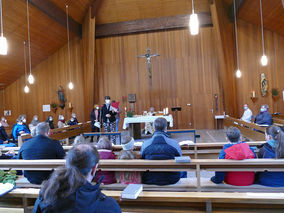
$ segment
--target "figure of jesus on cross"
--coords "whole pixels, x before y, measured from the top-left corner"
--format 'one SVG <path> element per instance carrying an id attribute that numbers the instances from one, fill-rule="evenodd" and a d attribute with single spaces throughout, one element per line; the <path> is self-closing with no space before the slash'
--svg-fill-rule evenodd
<path id="1" fill-rule="evenodd" d="M 152 88 L 152 78 L 151 63 L 151 58 L 156 56 L 160 56 L 160 54 L 151 54 L 151 51 L 149 47 L 147 49 L 147 53 L 143 55 L 139 55 L 138 58 L 146 58 L 147 60 L 147 64 L 149 77 L 150 83 L 150 88 Z"/>

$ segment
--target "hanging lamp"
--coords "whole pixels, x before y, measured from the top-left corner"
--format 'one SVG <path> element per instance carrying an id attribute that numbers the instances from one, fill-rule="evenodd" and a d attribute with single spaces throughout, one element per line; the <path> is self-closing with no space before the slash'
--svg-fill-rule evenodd
<path id="1" fill-rule="evenodd" d="M 30 32 L 29 17 L 29 0 L 27 0 L 27 17 L 28 33 L 28 40 L 29 56 L 29 72 L 30 70 L 29 74 L 28 79 L 29 84 L 34 84 L 34 80 L 35 81 L 33 74 L 32 76 L 31 65 L 31 54 L 30 39 Z"/>
<path id="2" fill-rule="evenodd" d="M 0 55 L 7 55 L 8 45 L 7 40 L 4 36 L 3 29 L 3 24 L 2 9 L 2 0 L 0 0 L 0 4 L 1 20 L 1 29 L 0 44 Z"/>
<path id="3" fill-rule="evenodd" d="M 27 77 L 26 62 L 26 45 L 25 41 L 23 42 L 24 46 L 24 58 L 25 72 L 25 84 L 24 91 L 25 93 L 29 93 L 29 88 L 27 84 Z"/>
<path id="4" fill-rule="evenodd" d="M 267 66 L 268 62 L 268 59 L 266 55 L 265 54 L 264 39 L 264 34 L 263 25 L 263 21 L 262 6 L 262 0 L 260 0 L 260 11 L 261 21 L 261 25 L 262 41 L 262 53 L 263 53 L 260 61 L 262 66 Z"/>
<path id="5" fill-rule="evenodd" d="M 198 16 L 194 11 L 194 0 L 192 0 L 192 14 L 190 15 L 189 22 L 189 26 L 191 35 L 197 35 L 199 32 L 199 23 Z"/>
<path id="6" fill-rule="evenodd" d="M 68 9 L 68 5 L 66 5 L 66 15 L 67 23 L 66 21 L 67 25 L 67 31 L 68 47 L 68 67 L 69 77 L 69 81 L 70 81 L 68 85 L 68 87 L 71 91 L 74 87 L 74 86 L 71 80 L 71 76 L 70 61 L 70 45 L 69 30 L 69 22 Z"/>
<path id="7" fill-rule="evenodd" d="M 236 76 L 237 78 L 241 78 L 242 74 L 241 70 L 239 68 L 239 57 L 238 42 L 237 27 L 236 9 L 236 7 L 235 0 L 233 0 L 234 10 L 234 22 L 235 34 L 235 38 L 236 54 L 237 68 L 236 72 Z"/>

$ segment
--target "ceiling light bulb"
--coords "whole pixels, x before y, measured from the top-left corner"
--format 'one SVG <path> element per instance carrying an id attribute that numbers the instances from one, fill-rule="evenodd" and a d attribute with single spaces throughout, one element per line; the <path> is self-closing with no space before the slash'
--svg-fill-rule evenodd
<path id="1" fill-rule="evenodd" d="M 34 84 L 35 79 L 34 78 L 32 74 L 31 73 L 28 77 L 28 80 L 29 84 Z"/>
<path id="2" fill-rule="evenodd" d="M 29 93 L 29 87 L 26 85 L 24 88 L 24 92 L 27 93 Z"/>
<path id="3" fill-rule="evenodd" d="M 262 66 L 266 66 L 268 63 L 268 59 L 266 55 L 264 53 L 261 58 L 261 64 Z"/>
<path id="4" fill-rule="evenodd" d="M 190 16 L 189 22 L 189 26 L 191 35 L 197 35 L 199 32 L 199 24 L 198 15 L 194 13 L 193 12 Z"/>
<path id="5" fill-rule="evenodd" d="M 0 55 L 7 55 L 8 45 L 7 40 L 2 34 L 0 37 Z"/>
<path id="6" fill-rule="evenodd" d="M 71 82 L 69 82 L 68 86 L 71 91 L 74 87 L 73 83 Z"/>
<path id="7" fill-rule="evenodd" d="M 241 78 L 242 74 L 242 72 L 238 69 L 236 72 L 236 76 L 237 78 Z"/>

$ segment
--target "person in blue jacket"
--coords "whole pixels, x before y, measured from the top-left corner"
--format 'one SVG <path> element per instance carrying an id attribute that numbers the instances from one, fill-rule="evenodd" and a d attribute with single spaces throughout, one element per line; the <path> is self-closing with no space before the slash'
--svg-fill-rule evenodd
<path id="1" fill-rule="evenodd" d="M 73 125 L 77 125 L 79 123 L 77 119 L 77 117 L 75 113 L 72 113 L 70 120 L 69 119 L 68 125 L 72 126 Z"/>
<path id="2" fill-rule="evenodd" d="M 141 158 L 151 160 L 161 160 L 174 159 L 175 157 L 182 156 L 182 152 L 178 142 L 172 139 L 166 134 L 167 128 L 167 122 L 165 118 L 157 118 L 154 122 L 154 127 L 155 131 L 151 139 L 143 143 L 141 150 Z M 147 184 L 164 185 L 173 184 L 177 183 L 181 177 L 186 177 L 185 173 L 177 172 L 144 172 L 142 178 L 142 183 Z"/>
<path id="3" fill-rule="evenodd" d="M 73 212 L 80 213 L 120 213 L 121 210 L 118 204 L 114 199 L 103 194 L 100 189 L 100 182 L 103 177 L 99 180 L 97 184 L 93 186 L 92 181 L 95 176 L 99 161 L 99 154 L 95 146 L 85 143 L 75 145 L 68 153 L 66 160 L 66 166 L 56 169 L 48 180 L 43 183 L 38 197 L 34 206 L 33 213 L 45 213 L 52 212 L 69 213 Z"/>
<path id="4" fill-rule="evenodd" d="M 9 142 L 9 138 L 3 125 L 2 124 L 1 122 L 0 124 L 0 145 L 3 146 L 8 147 L 12 147 L 16 146 L 16 144 Z"/>
<path id="5" fill-rule="evenodd" d="M 268 125 L 268 126 L 272 125 L 273 119 L 272 121 L 272 117 L 268 110 L 269 110 L 269 106 L 265 104 L 266 105 L 262 105 L 259 113 L 255 118 L 255 123 L 259 125 Z"/>
<path id="6" fill-rule="evenodd" d="M 258 156 L 258 158 L 268 158 L 277 159 L 284 158 L 284 132 L 281 131 L 280 127 L 276 126 L 271 126 L 266 129 L 265 137 L 267 142 L 263 145 L 259 151 Z M 255 183 L 267 186 L 274 187 L 284 187 L 284 172 L 272 172 L 264 171 L 266 172 L 261 172 L 257 173 L 257 175 Z"/>
<path id="7" fill-rule="evenodd" d="M 13 126 L 12 131 L 12 135 L 14 140 L 17 141 L 19 135 L 20 136 L 22 134 L 30 134 L 30 132 L 26 125 L 25 126 L 26 120 L 25 116 L 21 115 L 20 115 L 17 120 L 17 123 Z"/>

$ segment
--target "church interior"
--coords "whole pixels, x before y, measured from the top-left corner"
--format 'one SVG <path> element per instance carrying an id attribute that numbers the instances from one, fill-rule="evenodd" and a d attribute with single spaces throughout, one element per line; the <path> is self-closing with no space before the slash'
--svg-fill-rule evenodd
<path id="1" fill-rule="evenodd" d="M 0 63 L 0 152 L 3 156 L 0 160 L 0 191 L 0 212 L 30 212 L 38 207 L 37 212 L 52 212 L 34 204 L 36 200 L 51 182 L 57 168 L 65 167 L 68 172 L 68 153 L 73 153 L 82 146 L 87 154 L 88 146 L 96 147 L 100 157 L 96 164 L 95 173 L 82 174 L 86 179 L 93 174 L 90 184 L 98 183 L 98 174 L 104 173 L 105 177 L 100 187 L 105 196 L 113 197 L 116 203 L 109 206 L 103 211 L 98 204 L 86 204 L 79 212 L 243 212 L 284 212 L 284 4 L 284 0 L 0 0 L 1 12 Z M 140 176 L 133 181 L 106 183 L 111 174 L 125 178 L 126 172 Z M 133 185 L 141 186 L 144 190 L 134 198 L 123 198 L 124 189 Z M 40 150 L 42 135 L 42 149 L 50 141 L 55 140 L 63 154 L 58 157 L 51 157 L 52 146 L 45 147 L 45 153 Z M 31 181 L 29 174 L 49 170 L 49 175 L 39 183 Z M 177 182 L 166 182 L 166 175 L 180 174 Z M 12 189 L 5 189 L 5 176 L 12 176 Z M 136 157 L 122 158 L 122 151 L 129 151 L 129 146 Z M 166 174 L 158 183 L 153 182 L 155 174 Z M 114 158 L 105 158 L 110 153 L 99 151 L 107 149 L 107 143 Z M 253 175 L 251 184 L 245 181 Z M 174 156 L 169 150 L 176 150 Z M 57 196 L 62 200 L 70 198 Z M 68 193 L 78 193 L 70 189 Z M 56 212 L 69 212 L 62 209 Z"/>

